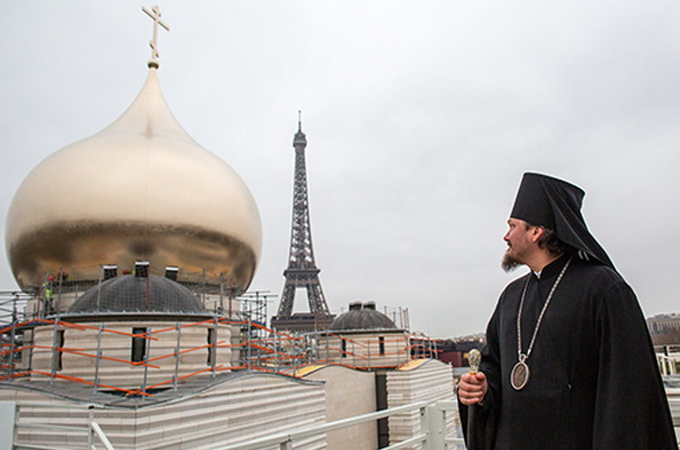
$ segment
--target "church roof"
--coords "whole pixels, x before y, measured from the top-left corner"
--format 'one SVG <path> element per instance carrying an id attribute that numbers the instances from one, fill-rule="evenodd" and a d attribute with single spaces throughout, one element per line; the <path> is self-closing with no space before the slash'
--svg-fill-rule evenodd
<path id="1" fill-rule="evenodd" d="M 350 303 L 350 309 L 336 318 L 329 327 L 329 331 L 366 330 L 396 330 L 398 326 L 388 317 L 375 309 L 375 303 L 371 302 L 367 302 L 362 305 L 361 302 Z"/>
<path id="2" fill-rule="evenodd" d="M 66 315 L 76 315 L 100 313 L 150 312 L 155 313 L 206 314 L 206 310 L 196 297 L 189 289 L 170 279 L 155 275 L 147 277 L 137 277 L 133 275 L 123 275 L 105 281 L 98 285 L 91 288 L 75 301 L 67 311 Z"/>
<path id="3" fill-rule="evenodd" d="M 20 286 L 40 285 L 46 272 L 53 272 L 62 266 L 72 279 L 98 279 L 100 263 L 116 263 L 123 268 L 130 258 L 150 259 L 153 268 L 162 268 L 170 264 L 182 267 L 182 274 L 221 273 L 240 291 L 245 291 L 252 280 L 261 250 L 261 222 L 256 203 L 247 186 L 234 170 L 221 159 L 198 144 L 182 127 L 172 113 L 161 91 L 156 68 L 151 67 L 141 91 L 130 107 L 111 125 L 90 137 L 70 144 L 46 158 L 28 175 L 16 193 L 7 217 L 6 238 L 13 273 Z"/>

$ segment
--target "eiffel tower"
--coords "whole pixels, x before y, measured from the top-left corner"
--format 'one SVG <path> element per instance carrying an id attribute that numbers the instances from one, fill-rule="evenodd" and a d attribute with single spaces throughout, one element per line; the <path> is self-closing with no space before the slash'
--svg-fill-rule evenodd
<path id="1" fill-rule="evenodd" d="M 312 245 L 305 157 L 306 137 L 301 128 L 301 118 L 299 115 L 298 130 L 294 137 L 293 144 L 295 151 L 295 172 L 291 240 L 288 267 L 283 273 L 285 282 L 277 315 L 271 318 L 271 326 L 278 330 L 301 333 L 327 329 L 335 317 L 330 312 L 322 289 L 319 277 L 320 270 L 316 265 Z M 307 292 L 308 306 L 310 311 L 306 313 L 293 313 L 295 295 L 298 288 L 305 288 Z"/>

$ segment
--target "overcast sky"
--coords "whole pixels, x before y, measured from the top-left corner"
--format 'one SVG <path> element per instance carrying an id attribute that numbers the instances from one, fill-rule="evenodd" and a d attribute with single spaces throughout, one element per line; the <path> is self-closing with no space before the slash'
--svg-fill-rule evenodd
<path id="1" fill-rule="evenodd" d="M 678 222 L 680 215 L 680 4 L 676 1 L 439 1 L 164 1 L 158 4 L 171 32 L 159 31 L 160 83 L 173 114 L 195 140 L 231 165 L 251 188 L 263 219 L 264 241 L 261 263 L 251 288 L 281 293 L 288 256 L 292 201 L 294 152 L 292 142 L 300 109 L 307 138 L 307 161 L 313 243 L 323 288 L 331 310 L 338 312 L 353 300 L 375 301 L 379 307 L 409 308 L 412 329 L 437 337 L 450 337 L 483 331 L 502 287 L 527 269 L 505 274 L 500 268 L 506 220 L 522 173 L 531 169 L 566 179 L 585 189 L 584 214 L 591 230 L 637 293 L 646 316 L 679 311 Z M 14 193 L 29 171 L 48 155 L 109 125 L 131 104 L 146 78 L 152 24 L 137 1 L 0 1 L 0 149 L 2 153 L 0 203 L 2 225 Z M 0 263 L 0 289 L 16 288 L 6 257 Z M 296 298 L 296 310 L 307 301 L 301 290 Z"/>

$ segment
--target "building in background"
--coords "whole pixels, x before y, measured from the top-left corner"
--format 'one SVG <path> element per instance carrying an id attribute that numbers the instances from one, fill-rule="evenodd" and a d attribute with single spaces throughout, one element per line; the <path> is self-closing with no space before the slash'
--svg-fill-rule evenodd
<path id="1" fill-rule="evenodd" d="M 647 318 L 647 324 L 655 346 L 672 345 L 680 347 L 680 314 L 674 313 L 669 314 L 662 314 Z"/>

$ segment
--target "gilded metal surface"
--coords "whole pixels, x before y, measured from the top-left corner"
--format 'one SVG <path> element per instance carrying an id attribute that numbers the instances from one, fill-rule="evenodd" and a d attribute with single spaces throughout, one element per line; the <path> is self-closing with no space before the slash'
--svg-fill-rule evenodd
<path id="1" fill-rule="evenodd" d="M 113 124 L 96 135 L 65 147 L 48 157 L 31 172 L 16 193 L 8 214 L 6 233 L 6 246 L 14 275 L 20 286 L 42 284 L 46 274 L 53 274 L 62 269 L 69 274 L 70 280 L 99 278 L 100 264 L 118 264 L 120 270 L 132 269 L 135 260 L 150 260 L 152 273 L 162 274 L 166 265 L 179 266 L 181 281 L 200 281 L 203 272 L 209 277 L 230 280 L 245 291 L 253 277 L 261 250 L 261 224 L 256 204 L 246 185 L 226 163 L 197 144 L 178 124 L 166 104 L 157 81 L 156 71 L 152 69 L 142 91 L 129 109 Z"/>
<path id="2" fill-rule="evenodd" d="M 193 227 L 143 223 L 113 223 L 109 224 L 81 222 L 58 224 L 24 236 L 10 247 L 9 252 L 13 273 L 20 285 L 35 285 L 44 279 L 45 273 L 55 275 L 62 269 L 68 274 L 68 280 L 94 280 L 100 278 L 101 264 L 117 264 L 120 272 L 132 270 L 137 259 L 149 261 L 151 274 L 163 275 L 166 266 L 179 266 L 179 281 L 201 282 L 204 276 L 207 282 L 215 283 L 221 280 L 243 290 L 247 288 L 254 275 L 257 259 L 251 248 L 227 235 L 203 230 Z"/>

